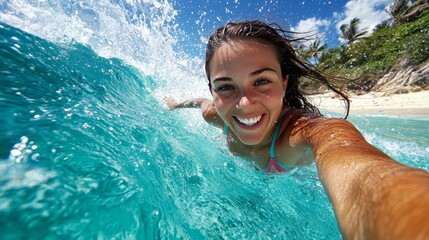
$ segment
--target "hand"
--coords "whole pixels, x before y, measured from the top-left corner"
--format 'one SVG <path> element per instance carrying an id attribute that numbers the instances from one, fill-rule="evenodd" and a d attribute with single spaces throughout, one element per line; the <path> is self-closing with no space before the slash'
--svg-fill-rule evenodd
<path id="1" fill-rule="evenodd" d="M 169 110 L 173 110 L 173 109 L 177 108 L 178 104 L 173 98 L 169 97 L 164 97 L 163 99 L 166 105 Z"/>

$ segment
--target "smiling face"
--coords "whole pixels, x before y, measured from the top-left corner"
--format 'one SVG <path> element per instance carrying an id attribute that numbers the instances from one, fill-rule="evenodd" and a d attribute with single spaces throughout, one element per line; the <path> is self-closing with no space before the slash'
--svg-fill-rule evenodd
<path id="1" fill-rule="evenodd" d="M 209 64 L 209 74 L 211 83 L 214 102 L 218 113 L 223 120 L 244 144 L 253 145 L 263 144 L 270 142 L 274 127 L 282 111 L 283 99 L 288 80 L 282 78 L 281 70 L 277 55 L 273 47 L 253 40 L 242 40 L 233 42 L 225 43 L 219 48 L 215 52 Z"/>

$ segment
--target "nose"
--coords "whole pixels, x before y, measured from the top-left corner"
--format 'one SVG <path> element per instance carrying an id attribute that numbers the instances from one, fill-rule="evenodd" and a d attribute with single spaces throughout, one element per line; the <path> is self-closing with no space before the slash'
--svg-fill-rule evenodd
<path id="1" fill-rule="evenodd" d="M 249 106 L 250 106 L 250 102 L 247 96 L 243 95 L 239 101 L 237 105 L 237 108 L 245 108 Z"/>
<path id="2" fill-rule="evenodd" d="M 239 100 L 237 106 L 236 104 L 237 109 L 247 109 L 251 107 L 253 100 L 254 97 L 252 91 L 248 89 L 243 89 L 241 93 L 241 96 Z"/>

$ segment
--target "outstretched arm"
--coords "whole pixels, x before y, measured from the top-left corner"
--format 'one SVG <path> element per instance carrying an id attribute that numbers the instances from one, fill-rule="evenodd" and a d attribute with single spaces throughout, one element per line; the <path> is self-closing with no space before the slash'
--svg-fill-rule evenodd
<path id="1" fill-rule="evenodd" d="M 427 239 L 429 235 L 429 172 L 400 164 L 367 142 L 356 128 L 346 120 L 338 119 L 324 119 L 320 118 L 306 121 L 297 125 L 292 133 L 291 142 L 307 141 L 312 147 L 320 178 L 326 189 L 334 207 L 339 225 L 343 235 L 347 239 Z"/>
<path id="2" fill-rule="evenodd" d="M 223 127 L 223 121 L 218 115 L 214 105 L 213 101 L 205 98 L 198 98 L 189 100 L 182 102 L 179 103 L 174 100 L 170 98 L 164 98 L 164 100 L 168 108 L 171 110 L 179 108 L 200 108 L 203 118 L 209 123 L 219 127 Z"/>
<path id="3" fill-rule="evenodd" d="M 200 98 L 188 100 L 183 102 L 179 102 L 179 103 L 174 100 L 170 98 L 164 98 L 164 100 L 168 108 L 171 110 L 178 108 L 204 108 L 213 101 L 210 100 L 205 98 Z"/>

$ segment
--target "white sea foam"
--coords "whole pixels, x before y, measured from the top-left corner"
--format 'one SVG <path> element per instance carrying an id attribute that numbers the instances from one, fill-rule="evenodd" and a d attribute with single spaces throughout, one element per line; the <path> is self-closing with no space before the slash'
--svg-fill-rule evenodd
<path id="1" fill-rule="evenodd" d="M 188 98 L 196 93 L 209 94 L 204 83 L 204 76 L 202 68 L 203 60 L 197 57 L 191 56 L 178 50 L 177 40 L 186 37 L 175 19 L 178 13 L 170 2 L 165 0 L 139 0 L 133 1 L 121 0 L 109 1 L 105 0 L 73 1 L 45 1 L 17 0 L 4 3 L 0 12 L 0 20 L 6 23 L 47 40 L 64 44 L 76 42 L 90 46 L 98 55 L 108 58 L 118 58 L 139 69 L 145 75 L 153 77 L 157 80 L 158 85 L 154 95 L 168 95 L 178 98 Z"/>

